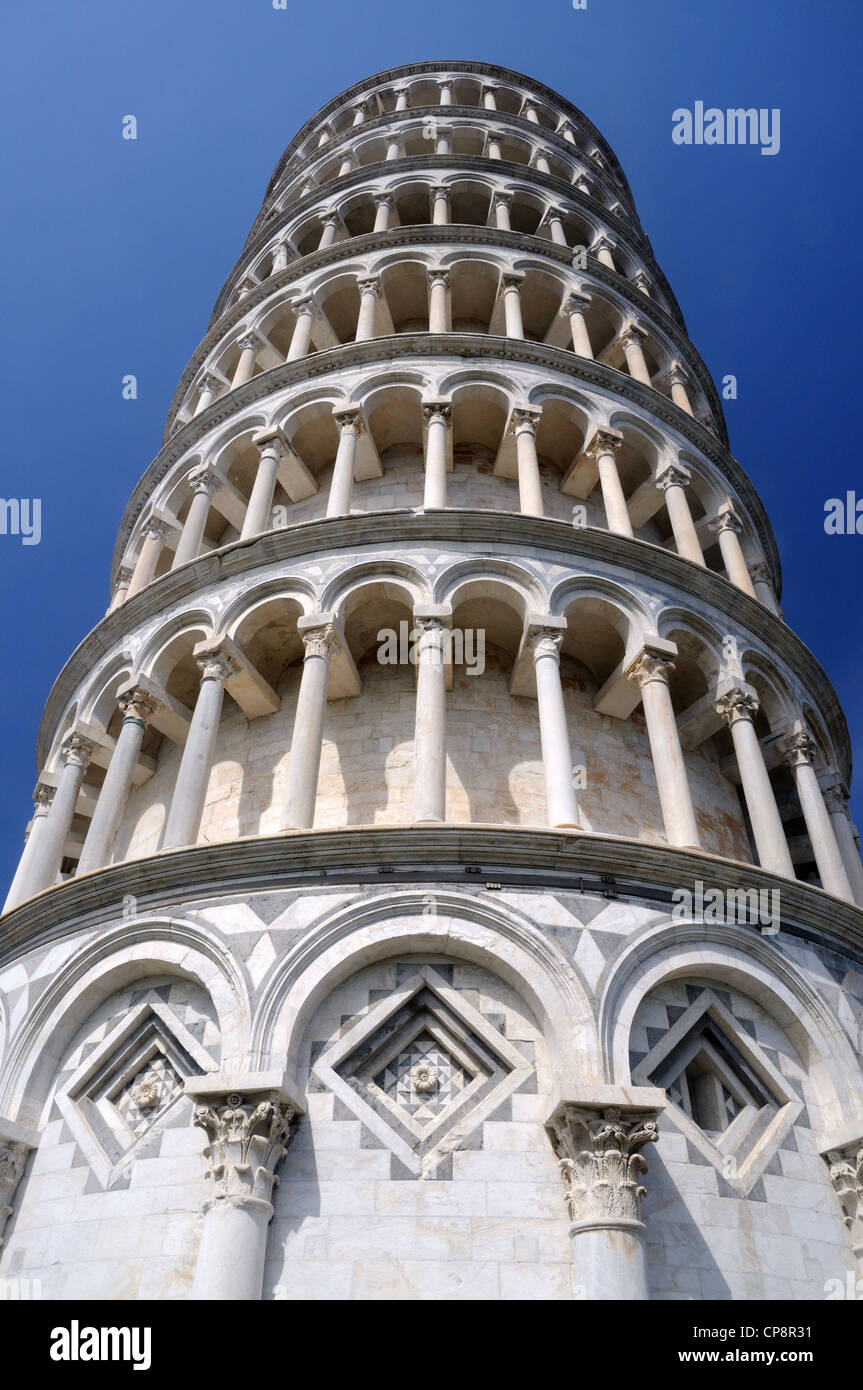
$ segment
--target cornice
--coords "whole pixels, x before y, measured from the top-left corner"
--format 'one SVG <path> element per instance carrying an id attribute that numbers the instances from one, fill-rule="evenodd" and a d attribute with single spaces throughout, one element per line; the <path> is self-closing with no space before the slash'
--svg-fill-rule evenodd
<path id="1" fill-rule="evenodd" d="M 457 883 L 476 892 L 492 881 L 503 889 L 535 891 L 545 888 L 638 902 L 670 914 L 672 890 L 696 891 L 696 883 L 721 890 L 741 887 L 780 892 L 782 933 L 847 957 L 859 968 L 863 942 L 863 912 L 810 885 L 775 875 L 747 863 L 611 836 L 500 826 L 454 824 L 441 826 L 369 826 L 244 838 L 224 843 L 161 852 L 149 857 L 114 865 L 52 887 L 3 916 L 0 932 L 0 963 L 6 968 L 26 951 L 53 944 L 78 932 L 117 920 L 119 905 L 130 892 L 136 898 L 138 918 L 167 910 L 181 917 L 185 901 L 285 887 Z M 759 931 L 758 926 L 738 924 L 741 947 Z"/>
<path id="2" fill-rule="evenodd" d="M 204 588 L 226 579 L 254 574 L 261 567 L 345 549 L 360 551 L 391 548 L 396 544 L 476 545 L 482 554 L 515 555 L 520 547 L 533 556 L 546 551 L 558 564 L 568 559 L 606 565 L 643 578 L 654 577 L 680 593 L 682 600 L 696 598 L 758 638 L 796 673 L 829 730 L 844 781 L 851 785 L 851 749 L 846 721 L 835 690 L 820 664 L 799 637 L 778 616 L 720 576 L 654 544 L 594 528 L 575 528 L 562 521 L 489 511 L 446 510 L 423 513 L 392 511 L 310 521 L 221 547 L 159 578 L 103 618 L 68 659 L 48 697 L 40 728 L 37 751 L 38 768 L 45 765 L 57 725 L 80 685 L 98 661 L 136 627 L 186 598 L 197 599 Z"/>
<path id="3" fill-rule="evenodd" d="M 540 96 L 585 130 L 608 159 L 615 176 L 633 203 L 632 194 L 619 160 L 604 136 L 587 116 L 559 93 L 537 80 L 515 70 L 480 61 L 464 60 L 438 60 L 403 65 L 376 73 L 340 93 L 314 113 L 303 125 L 286 148 L 273 173 L 265 197 L 269 196 L 283 169 L 295 150 L 315 128 L 354 97 L 378 87 L 383 83 L 397 82 L 403 78 L 444 70 L 482 77 L 500 76 L 518 86 L 523 86 Z"/>
<path id="4" fill-rule="evenodd" d="M 508 179 L 520 179 L 541 186 L 549 195 L 549 202 L 565 198 L 576 207 L 580 207 L 601 219 L 611 234 L 625 244 L 630 253 L 641 260 L 654 274 L 673 307 L 685 333 L 685 323 L 674 293 L 655 259 L 649 239 L 639 223 L 635 224 L 637 235 L 633 234 L 632 224 L 614 214 L 603 205 L 564 180 L 510 161 L 493 160 L 480 156 L 469 156 L 428 154 L 406 156 L 397 161 L 384 161 L 364 166 L 315 189 L 271 220 L 255 224 L 237 260 L 222 285 L 210 317 L 209 326 L 213 326 L 224 311 L 225 301 L 246 269 L 279 229 L 305 211 L 332 204 L 337 195 L 342 196 L 378 177 L 392 176 L 396 162 L 402 171 L 424 173 L 453 171 L 466 172 L 465 159 L 471 159 L 470 172 L 482 172 Z M 420 233 L 430 224 L 417 224 L 392 230 Z M 565 259 L 571 259 L 572 248 L 560 247 Z M 440 229 L 459 228 L 467 224 L 449 223 Z M 345 245 L 356 243 L 362 237 L 351 237 Z M 478 231 L 498 230 L 490 227 L 478 227 Z M 528 236 L 522 232 L 513 236 Z"/>

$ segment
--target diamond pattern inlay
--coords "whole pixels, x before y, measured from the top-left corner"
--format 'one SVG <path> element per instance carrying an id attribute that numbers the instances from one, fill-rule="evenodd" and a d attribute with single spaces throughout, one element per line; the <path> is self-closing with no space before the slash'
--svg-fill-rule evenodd
<path id="1" fill-rule="evenodd" d="M 374 1078 L 374 1083 L 418 1122 L 434 1120 L 454 1097 L 462 1091 L 472 1078 L 465 1069 L 437 1044 L 428 1033 L 423 1033 L 397 1055 L 384 1070 Z"/>

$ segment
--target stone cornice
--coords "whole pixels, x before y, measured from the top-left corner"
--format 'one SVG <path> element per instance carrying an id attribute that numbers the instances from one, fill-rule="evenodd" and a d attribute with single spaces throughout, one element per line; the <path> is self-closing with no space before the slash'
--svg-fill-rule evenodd
<path id="1" fill-rule="evenodd" d="M 566 199 L 576 207 L 582 207 L 604 222 L 611 233 L 651 270 L 672 305 L 685 334 L 685 322 L 674 293 L 655 259 L 650 242 L 640 225 L 636 224 L 638 235 L 633 235 L 632 225 L 618 217 L 600 203 L 563 180 L 516 163 L 471 156 L 429 154 L 406 156 L 398 161 L 399 172 L 436 173 L 450 171 L 496 175 L 508 180 L 523 179 L 531 184 L 540 184 L 553 200 Z M 394 175 L 394 161 L 361 166 L 336 180 L 313 190 L 274 218 L 264 223 L 256 222 L 237 260 L 224 281 L 212 311 L 209 326 L 215 325 L 223 312 L 224 303 L 250 264 L 279 229 L 305 211 L 331 206 L 337 199 L 377 178 Z M 407 228 L 395 229 L 421 234 L 429 224 L 409 224 Z M 449 223 L 439 230 L 460 230 L 464 224 Z M 557 248 L 566 260 L 571 260 L 572 248 Z M 361 237 L 352 237 L 347 244 L 356 243 Z"/>
<path id="2" fill-rule="evenodd" d="M 103 618 L 71 656 L 56 681 L 45 707 L 38 742 L 38 767 L 44 766 L 56 726 L 81 682 L 96 662 L 132 629 L 185 598 L 198 596 L 204 587 L 230 577 L 252 573 L 259 567 L 342 549 L 388 548 L 399 542 L 478 545 L 484 554 L 516 554 L 520 546 L 533 555 L 545 550 L 559 563 L 569 557 L 619 567 L 624 573 L 656 577 L 684 595 L 696 597 L 758 637 L 796 672 L 830 731 L 844 781 L 850 785 L 851 751 L 846 722 L 836 692 L 819 663 L 798 636 L 770 610 L 717 574 L 650 543 L 594 528 L 577 529 L 564 522 L 499 512 L 453 510 L 422 513 L 395 511 L 310 521 L 225 546 L 159 578 Z M 371 536 L 365 532 L 371 516 L 374 522 Z"/>
<path id="3" fill-rule="evenodd" d="M 588 133 L 607 159 L 611 170 L 633 204 L 632 194 L 620 163 L 606 139 L 585 114 L 557 92 L 532 78 L 515 70 L 479 61 L 467 61 L 457 59 L 419 62 L 381 71 L 348 88 L 324 105 L 309 118 L 286 148 L 273 173 L 265 197 L 269 196 L 294 152 L 317 126 L 358 96 L 378 88 L 385 83 L 394 83 L 406 78 L 443 70 L 480 77 L 497 77 L 527 89 L 540 96 Z"/>
<path id="4" fill-rule="evenodd" d="M 706 854 L 610 836 L 517 827 L 454 824 L 441 826 L 359 826 L 348 829 L 297 832 L 161 852 L 149 857 L 114 865 L 52 887 L 3 916 L 0 926 L 0 962 L 5 968 L 26 950 L 51 945 L 72 933 L 116 920 L 124 897 L 131 892 L 138 901 L 138 916 L 168 910 L 182 916 L 181 903 L 200 898 L 302 885 L 329 886 L 433 882 L 481 890 L 488 881 L 513 889 L 584 892 L 646 903 L 670 914 L 673 890 L 694 891 L 699 880 L 706 887 L 780 891 L 782 932 L 848 956 L 858 965 L 863 948 L 863 912 L 810 885 L 771 874 L 755 866 Z M 742 946 L 759 927 L 737 924 Z"/>

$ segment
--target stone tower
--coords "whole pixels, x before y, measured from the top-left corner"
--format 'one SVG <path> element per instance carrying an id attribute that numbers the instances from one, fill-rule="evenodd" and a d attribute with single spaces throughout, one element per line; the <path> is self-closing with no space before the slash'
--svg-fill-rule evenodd
<path id="1" fill-rule="evenodd" d="M 651 249 L 615 155 L 584 115 L 539 82 L 486 64 L 422 63 L 362 81 L 318 111 L 290 144 L 171 405 L 163 445 L 130 498 L 115 550 L 111 609 L 71 656 L 48 698 L 39 740 L 36 808 L 0 930 L 0 1276 L 39 1281 L 45 1298 L 822 1298 L 829 1281 L 853 1277 L 861 1242 L 863 869 L 846 807 L 851 758 L 845 720 L 828 677 L 780 615 L 777 549 L 759 496 L 729 449 L 720 401 Z"/>

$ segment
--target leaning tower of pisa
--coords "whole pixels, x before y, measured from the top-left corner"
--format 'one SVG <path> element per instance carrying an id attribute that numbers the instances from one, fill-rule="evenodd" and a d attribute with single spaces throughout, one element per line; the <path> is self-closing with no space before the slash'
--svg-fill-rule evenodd
<path id="1" fill-rule="evenodd" d="M 43 1297 L 110 1299 L 820 1299 L 855 1277 L 863 1243 L 863 868 L 846 805 L 851 756 L 845 719 L 827 675 L 782 617 L 775 538 L 749 475 L 730 452 L 721 403 L 652 251 L 616 156 L 584 114 L 536 80 L 479 62 L 417 63 L 361 81 L 318 112 L 292 140 L 174 396 L 162 445 L 129 499 L 114 550 L 111 608 L 71 656 L 48 697 L 39 737 L 34 814 L 0 927 L 0 1278 L 37 1283 Z"/>

